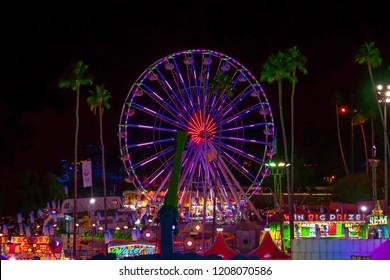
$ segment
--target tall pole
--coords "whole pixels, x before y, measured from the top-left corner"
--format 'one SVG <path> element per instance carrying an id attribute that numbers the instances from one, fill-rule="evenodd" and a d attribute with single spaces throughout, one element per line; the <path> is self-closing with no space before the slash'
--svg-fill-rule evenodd
<path id="1" fill-rule="evenodd" d="M 351 113 L 350 111 L 351 117 L 351 175 L 355 174 L 354 173 L 354 109 L 353 94 L 351 94 Z"/>
<path id="2" fill-rule="evenodd" d="M 387 161 L 388 157 L 388 145 L 387 124 L 387 104 L 390 103 L 390 84 L 384 84 L 386 85 L 378 84 L 377 87 L 378 101 L 379 103 L 383 103 L 384 107 L 383 121 L 384 135 L 384 188 L 385 212 L 386 216 L 388 213 L 388 165 Z"/>
<path id="3" fill-rule="evenodd" d="M 387 183 L 388 178 L 387 171 L 388 173 L 387 158 L 388 158 L 387 151 L 387 141 L 388 143 L 387 136 L 387 104 L 385 100 L 384 105 L 384 186 L 385 206 L 385 213 L 387 216 L 388 208 L 388 181 Z"/>

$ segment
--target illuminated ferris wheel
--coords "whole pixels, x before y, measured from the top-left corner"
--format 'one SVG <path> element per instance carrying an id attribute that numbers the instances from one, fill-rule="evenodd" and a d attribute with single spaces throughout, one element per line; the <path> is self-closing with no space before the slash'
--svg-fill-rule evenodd
<path id="1" fill-rule="evenodd" d="M 132 183 L 152 204 L 161 205 L 168 189 L 175 152 L 175 136 L 179 130 L 187 132 L 188 138 L 182 158 L 181 174 L 178 187 L 178 208 L 188 217 L 195 217 L 201 212 L 205 215 L 208 207 L 214 206 L 215 212 L 226 214 L 234 220 L 240 215 L 245 207 L 255 209 L 249 198 L 260 188 L 264 178 L 268 173 L 267 164 L 273 156 L 274 122 L 270 105 L 261 86 L 250 72 L 236 60 L 224 54 L 210 50 L 194 49 L 175 53 L 159 59 L 143 72 L 132 86 L 124 102 L 120 118 L 118 135 L 121 157 L 128 177 L 127 181 Z"/>

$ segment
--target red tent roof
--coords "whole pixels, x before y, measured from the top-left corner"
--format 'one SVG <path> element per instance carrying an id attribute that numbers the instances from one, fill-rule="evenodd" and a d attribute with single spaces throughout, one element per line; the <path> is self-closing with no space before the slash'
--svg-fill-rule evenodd
<path id="1" fill-rule="evenodd" d="M 226 244 L 225 240 L 223 236 L 222 232 L 218 231 L 217 234 L 214 244 L 205 252 L 205 256 L 213 254 L 217 254 L 218 256 L 222 256 L 222 260 L 227 260 L 237 255 L 240 252 L 238 252 Z"/>
<path id="2" fill-rule="evenodd" d="M 265 259 L 290 259 L 288 255 L 281 250 L 273 241 L 271 236 L 269 232 L 266 232 L 264 237 L 262 241 L 257 248 L 245 254 L 247 256 L 256 255 L 260 260 Z"/>

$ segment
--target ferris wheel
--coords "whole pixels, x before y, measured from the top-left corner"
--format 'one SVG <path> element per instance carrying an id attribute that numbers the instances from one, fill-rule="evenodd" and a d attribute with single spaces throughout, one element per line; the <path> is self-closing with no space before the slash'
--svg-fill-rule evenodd
<path id="1" fill-rule="evenodd" d="M 118 134 L 121 157 L 127 174 L 127 182 L 131 183 L 153 204 L 161 206 L 168 188 L 175 154 L 175 136 L 179 130 L 187 132 L 188 140 L 182 155 L 181 174 L 178 187 L 178 206 L 181 212 L 185 212 L 188 217 L 193 217 L 213 205 L 215 210 L 235 219 L 248 207 L 255 209 L 249 198 L 260 189 L 265 176 L 269 174 L 267 164 L 273 157 L 274 123 L 271 107 L 261 86 L 251 73 L 237 61 L 229 56 L 212 50 L 192 49 L 168 55 L 158 60 L 145 70 L 132 85 L 123 105 L 118 128 Z"/>

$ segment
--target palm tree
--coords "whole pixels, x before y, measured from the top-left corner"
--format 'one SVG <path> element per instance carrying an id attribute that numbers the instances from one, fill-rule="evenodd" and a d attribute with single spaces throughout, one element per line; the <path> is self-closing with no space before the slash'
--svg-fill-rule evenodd
<path id="1" fill-rule="evenodd" d="M 91 85 L 93 82 L 92 78 L 87 71 L 89 66 L 85 64 L 80 60 L 75 63 L 72 63 L 69 68 L 65 69 L 64 73 L 62 77 L 58 83 L 59 88 L 70 88 L 71 90 L 76 92 L 76 104 L 75 115 L 76 119 L 75 130 L 74 157 L 74 203 L 73 212 L 74 216 L 73 231 L 73 257 L 76 258 L 76 232 L 77 202 L 77 175 L 78 153 L 78 145 L 79 123 L 79 105 L 80 87 L 86 85 Z"/>
<path id="2" fill-rule="evenodd" d="M 288 158 L 288 154 L 286 134 L 283 113 L 282 85 L 282 81 L 286 79 L 293 84 L 296 78 L 292 76 L 287 54 L 280 51 L 276 54 L 271 54 L 267 62 L 263 66 L 263 70 L 260 75 L 260 80 L 265 81 L 271 84 L 276 81 L 278 85 L 278 91 L 279 107 L 280 119 L 282 131 L 282 135 L 284 147 L 284 158 L 286 163 L 289 162 Z M 294 239 L 294 223 L 293 206 L 292 204 L 290 178 L 289 168 L 286 168 L 286 174 L 288 195 L 289 213 L 290 236 L 290 240 Z"/>
<path id="3" fill-rule="evenodd" d="M 376 86 L 373 75 L 372 70 L 374 68 L 376 68 L 382 64 L 382 60 L 381 55 L 379 49 L 375 46 L 375 42 L 367 42 L 369 43 L 364 43 L 357 53 L 355 57 L 355 61 L 359 64 L 367 64 L 369 74 L 372 88 L 372 92 L 376 101 L 381 118 L 382 122 L 384 121 L 383 116 L 382 110 L 378 101 L 378 98 L 376 92 Z"/>
<path id="4" fill-rule="evenodd" d="M 364 129 L 364 125 L 367 121 L 367 117 L 365 117 L 362 113 L 358 113 L 353 115 L 352 123 L 353 125 L 357 125 L 360 127 L 363 139 L 365 155 L 366 162 L 366 173 L 368 176 L 368 154 L 367 143 Z"/>
<path id="5" fill-rule="evenodd" d="M 343 107 L 339 107 L 339 105 L 342 101 L 341 102 L 341 97 L 339 93 L 336 93 L 334 96 L 332 101 L 334 102 L 336 111 L 336 116 L 337 130 L 339 146 L 342 159 L 345 170 L 347 176 L 349 176 L 349 170 L 346 161 L 342 144 L 341 137 L 340 128 L 340 124 L 339 112 L 345 113 L 346 111 L 347 110 Z"/>
<path id="6" fill-rule="evenodd" d="M 287 54 L 288 66 L 291 72 L 292 78 L 290 80 L 292 84 L 291 97 L 291 157 L 290 161 L 291 165 L 291 192 L 294 192 L 294 150 L 295 146 L 294 139 L 295 138 L 294 133 L 294 105 L 295 87 L 298 80 L 297 77 L 297 71 L 303 72 L 302 73 L 307 75 L 307 70 L 305 66 L 307 62 L 307 58 L 301 54 L 298 48 L 295 46 L 288 49 Z"/>
<path id="7" fill-rule="evenodd" d="M 105 222 L 104 226 L 105 226 L 104 230 L 107 231 L 107 205 L 106 182 L 105 159 L 105 151 L 103 137 L 103 117 L 104 109 L 110 109 L 109 99 L 112 97 L 110 92 L 102 86 L 96 85 L 94 90 L 90 90 L 91 95 L 87 98 L 87 102 L 90 106 L 90 110 L 96 115 L 97 110 L 99 113 L 99 118 L 100 140 L 101 149 L 102 165 L 102 178 L 103 182 L 104 204 L 104 214 Z"/>

